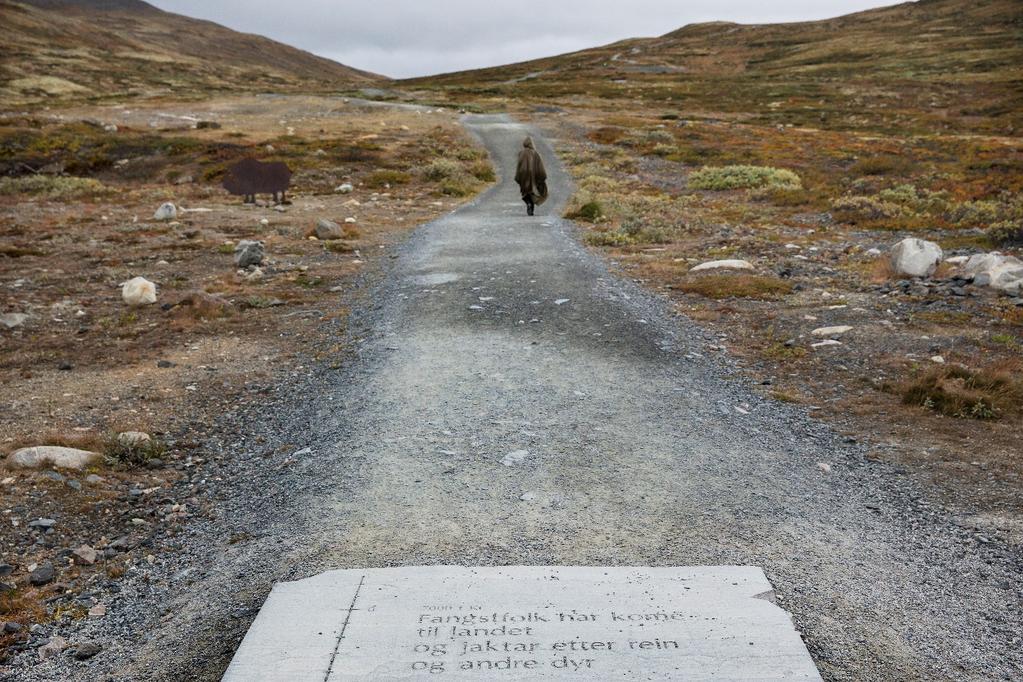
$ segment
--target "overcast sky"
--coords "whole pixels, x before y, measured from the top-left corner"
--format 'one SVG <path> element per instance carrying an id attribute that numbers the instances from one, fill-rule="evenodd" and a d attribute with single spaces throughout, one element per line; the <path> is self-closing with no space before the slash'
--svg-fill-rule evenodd
<path id="1" fill-rule="evenodd" d="M 597 46 L 625 38 L 660 35 L 690 23 L 717 20 L 751 23 L 781 22 L 825 18 L 894 3 L 881 0 L 626 0 L 617 2 L 566 0 L 517 3 L 486 0 L 236 0 L 148 0 L 162 9 L 215 21 L 237 30 L 261 34 L 351 66 L 394 77 L 411 77 L 509 63 Z"/>

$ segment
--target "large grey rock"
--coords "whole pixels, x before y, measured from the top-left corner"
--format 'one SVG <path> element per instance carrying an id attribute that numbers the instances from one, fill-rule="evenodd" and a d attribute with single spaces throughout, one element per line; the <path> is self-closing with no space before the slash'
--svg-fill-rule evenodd
<path id="1" fill-rule="evenodd" d="M 57 575 L 54 566 L 50 563 L 44 563 L 31 572 L 29 576 L 29 581 L 32 585 L 37 586 L 45 585 L 53 581 Z"/>
<path id="2" fill-rule="evenodd" d="M 102 456 L 93 452 L 71 448 L 55 446 L 37 446 L 18 450 L 10 454 L 7 459 L 8 466 L 14 468 L 25 468 L 32 469 L 50 466 L 63 469 L 81 470 L 99 461 Z"/>
<path id="3" fill-rule="evenodd" d="M 235 265 L 240 268 L 247 268 L 251 266 L 258 266 L 263 262 L 265 254 L 264 249 L 264 243 L 261 241 L 242 240 L 236 246 L 234 252 Z"/>
<path id="4" fill-rule="evenodd" d="M 986 286 L 1018 296 L 1023 290 L 1023 261 L 1013 256 L 1006 256 L 996 252 L 986 254 L 978 254 L 969 258 L 962 268 L 965 277 L 972 278 L 975 285 Z"/>
<path id="5" fill-rule="evenodd" d="M 788 615 L 774 603 L 772 589 L 761 569 L 751 567 L 660 568 L 499 567 L 475 568 L 437 566 L 335 571 L 301 581 L 276 585 L 238 650 L 223 679 L 227 682 L 335 682 L 365 680 L 455 679 L 460 680 L 786 680 L 821 680 L 820 676 Z"/>
<path id="6" fill-rule="evenodd" d="M 933 274 L 943 257 L 943 252 L 940 246 L 936 243 L 916 238 L 906 238 L 892 248 L 890 256 L 892 267 L 898 274 L 916 277 L 927 277 Z"/>
<path id="7" fill-rule="evenodd" d="M 319 240 L 331 240 L 342 239 L 344 235 L 342 227 L 335 222 L 325 219 L 320 219 L 317 223 L 314 234 Z"/>
<path id="8" fill-rule="evenodd" d="M 102 650 L 102 644 L 92 641 L 94 642 L 86 642 L 77 646 L 73 656 L 78 660 L 87 660 L 99 654 Z"/>

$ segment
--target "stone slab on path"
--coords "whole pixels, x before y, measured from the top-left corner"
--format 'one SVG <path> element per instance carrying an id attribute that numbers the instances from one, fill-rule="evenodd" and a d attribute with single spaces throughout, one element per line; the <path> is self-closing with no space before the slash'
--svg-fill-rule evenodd
<path id="1" fill-rule="evenodd" d="M 772 588 L 760 567 L 635 568 L 571 567 L 504 567 L 474 568 L 437 566 L 334 571 L 300 581 L 276 585 L 242 643 L 223 679 L 227 682 L 337 682 L 359 680 L 563 680 L 680 680 L 695 681 L 772 680 L 821 680 L 820 676 L 788 614 L 774 603 Z"/>

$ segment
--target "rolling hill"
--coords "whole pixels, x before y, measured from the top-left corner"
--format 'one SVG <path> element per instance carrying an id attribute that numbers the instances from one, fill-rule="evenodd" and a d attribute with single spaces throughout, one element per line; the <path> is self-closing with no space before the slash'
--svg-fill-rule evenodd
<path id="1" fill-rule="evenodd" d="M 173 93 L 194 96 L 211 91 L 252 90 L 297 91 L 320 91 L 379 81 L 384 79 L 257 35 L 243 34 L 213 23 L 166 12 L 139 0 L 0 0 L 0 42 L 5 46 L 0 65 L 0 97 L 11 103 L 59 98 Z"/>
<path id="2" fill-rule="evenodd" d="M 508 99 L 561 103 L 603 101 L 608 108 L 617 108 L 629 101 L 645 107 L 698 109 L 710 117 L 722 113 L 743 114 L 765 122 L 820 125 L 853 128 L 878 126 L 927 130 L 987 128 L 1001 133 L 1019 130 L 1023 121 L 1023 5 L 1017 0 L 921 0 L 821 21 L 766 25 L 744 25 L 720 22 L 691 25 L 656 38 L 632 39 L 574 53 L 511 65 L 404 81 L 404 86 L 437 91 L 464 102 Z"/>

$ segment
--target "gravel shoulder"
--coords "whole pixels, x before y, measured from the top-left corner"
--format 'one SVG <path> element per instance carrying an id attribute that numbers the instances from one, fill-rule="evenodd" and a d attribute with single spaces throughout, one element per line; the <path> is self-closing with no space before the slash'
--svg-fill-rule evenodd
<path id="1" fill-rule="evenodd" d="M 924 504 L 917 485 L 814 420 L 802 408 L 764 398 L 725 359 L 705 353 L 714 338 L 672 311 L 667 302 L 612 274 L 574 239 L 574 226 L 558 217 L 571 186 L 548 145 L 532 130 L 550 167 L 553 202 L 528 219 L 508 174 L 526 128 L 501 116 L 470 116 L 464 122 L 489 148 L 504 181 L 464 208 L 421 228 L 397 251 L 386 275 L 357 305 L 347 328 L 354 357 L 339 371 L 315 361 L 264 403 L 225 414 L 205 480 L 215 511 L 182 531 L 179 550 L 128 578 L 107 619 L 86 623 L 69 638 L 102 640 L 104 653 L 84 663 L 62 658 L 12 670 L 14 679 L 217 680 L 273 583 L 336 568 L 429 564 L 762 565 L 827 680 L 1015 679 L 1023 675 L 1020 635 L 1020 558 L 1014 550 L 959 529 L 944 511 Z M 501 460 L 521 450 L 528 454 L 507 466 Z"/>

